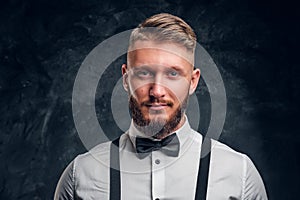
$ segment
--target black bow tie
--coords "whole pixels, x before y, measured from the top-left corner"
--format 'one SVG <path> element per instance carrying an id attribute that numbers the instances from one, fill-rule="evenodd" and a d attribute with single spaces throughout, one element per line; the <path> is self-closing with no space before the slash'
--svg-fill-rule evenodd
<path id="1" fill-rule="evenodd" d="M 159 149 L 168 156 L 177 157 L 179 153 L 179 149 L 180 147 L 178 138 L 175 132 L 174 134 L 170 135 L 167 137 L 159 141 L 154 141 L 148 138 L 144 138 L 138 137 L 136 139 L 136 150 L 140 159 L 142 159 L 144 158 L 153 151 L 159 150 Z"/>

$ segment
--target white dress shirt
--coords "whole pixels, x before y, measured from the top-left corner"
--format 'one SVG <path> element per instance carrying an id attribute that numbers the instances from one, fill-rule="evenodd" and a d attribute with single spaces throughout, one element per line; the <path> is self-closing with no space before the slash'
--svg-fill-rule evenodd
<path id="1" fill-rule="evenodd" d="M 120 142 L 121 196 L 121 200 L 194 200 L 195 196 L 198 171 L 202 139 L 202 135 L 191 129 L 187 119 L 185 123 L 176 133 L 180 142 L 180 149 L 178 157 L 173 157 L 167 156 L 159 150 L 153 152 L 147 157 L 140 159 L 135 152 L 135 140 L 136 136 L 145 136 L 137 130 L 132 122 L 129 130 L 121 136 Z M 212 139 L 211 155 L 207 193 L 207 200 L 249 200 L 251 199 L 264 200 L 268 199 L 266 193 L 263 182 L 259 174 L 251 160 L 245 155 L 237 152 L 225 145 Z M 57 186 L 54 199 L 57 200 L 66 200 L 79 199 L 90 200 L 94 199 L 101 200 L 109 200 L 109 189 L 110 185 L 109 181 L 110 157 L 110 147 L 111 141 L 106 143 L 100 144 L 85 154 L 77 156 L 68 166 L 61 177 Z"/>

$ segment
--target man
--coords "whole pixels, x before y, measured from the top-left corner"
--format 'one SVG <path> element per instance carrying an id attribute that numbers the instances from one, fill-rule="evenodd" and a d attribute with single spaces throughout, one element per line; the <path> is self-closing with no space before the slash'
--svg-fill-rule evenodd
<path id="1" fill-rule="evenodd" d="M 160 199 L 177 200 L 207 199 L 211 200 L 238 199 L 267 199 L 262 179 L 250 159 L 245 155 L 237 152 L 214 140 L 208 140 L 204 144 L 202 135 L 191 129 L 185 113 L 189 97 L 196 89 L 200 76 L 200 70 L 194 67 L 194 54 L 196 43 L 196 35 L 188 24 L 178 17 L 168 14 L 158 14 L 147 19 L 131 32 L 127 57 L 127 64 L 122 64 L 123 83 L 124 89 L 128 92 L 129 108 L 132 118 L 132 122 L 128 131 L 119 138 L 111 142 L 100 144 L 87 153 L 76 157 L 65 170 L 59 181 L 55 194 L 55 199 L 66 199 L 141 200 Z M 203 146 L 208 146 L 211 151 L 205 156 Z"/>

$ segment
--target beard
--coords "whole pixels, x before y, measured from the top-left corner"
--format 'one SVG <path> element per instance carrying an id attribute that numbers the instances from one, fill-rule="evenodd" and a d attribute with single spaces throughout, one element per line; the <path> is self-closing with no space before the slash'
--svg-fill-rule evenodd
<path id="1" fill-rule="evenodd" d="M 158 99 L 152 100 L 150 99 L 149 101 L 141 103 L 141 105 L 139 105 L 139 104 L 135 98 L 131 95 L 130 94 L 129 103 L 129 108 L 130 114 L 138 130 L 145 134 L 147 136 L 151 136 L 155 138 L 162 138 L 166 136 L 170 133 L 173 132 L 178 125 L 182 119 L 184 114 L 187 107 L 188 99 L 188 94 L 187 94 L 182 103 L 174 112 L 170 115 L 168 120 L 165 118 L 157 116 L 154 116 L 152 120 L 150 117 L 146 119 L 142 112 L 141 107 L 142 106 L 154 102 L 159 103 L 162 101 L 156 100 Z M 171 102 L 162 102 L 163 103 L 167 103 L 168 106 L 173 107 L 173 103 Z M 160 114 L 164 114 L 164 111 L 156 111 Z M 148 115 L 152 115 L 151 114 L 149 111 Z M 155 115 L 155 113 L 151 113 L 154 115 Z"/>

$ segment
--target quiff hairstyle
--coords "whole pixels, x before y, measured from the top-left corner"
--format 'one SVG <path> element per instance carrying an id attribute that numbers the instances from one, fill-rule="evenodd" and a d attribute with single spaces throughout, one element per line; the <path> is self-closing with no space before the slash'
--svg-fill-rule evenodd
<path id="1" fill-rule="evenodd" d="M 164 42 L 170 42 L 178 44 L 184 47 L 189 51 L 193 53 L 195 49 L 196 45 L 196 35 L 193 30 L 185 21 L 178 17 L 170 14 L 164 13 L 160 13 L 162 14 L 157 14 L 150 17 L 140 24 L 132 31 L 129 42 L 129 50 L 133 47 L 135 42 L 139 40 L 145 41 Z"/>

